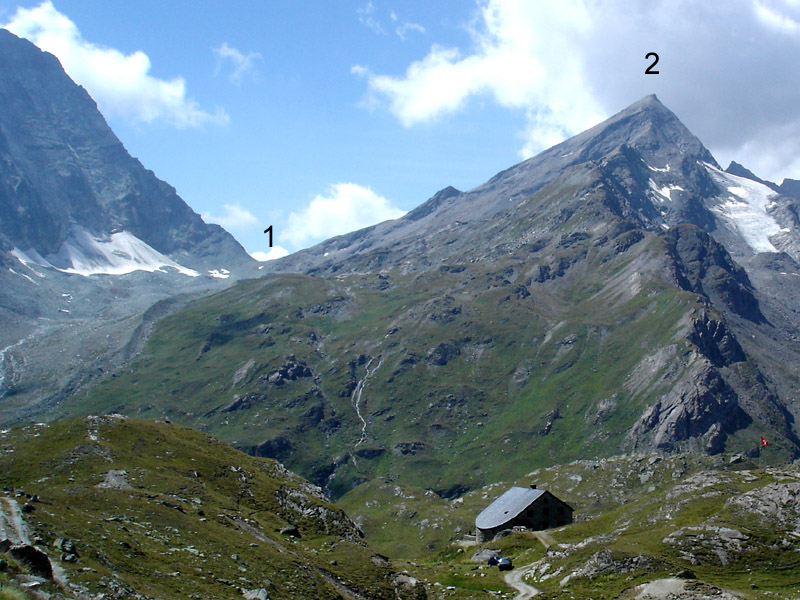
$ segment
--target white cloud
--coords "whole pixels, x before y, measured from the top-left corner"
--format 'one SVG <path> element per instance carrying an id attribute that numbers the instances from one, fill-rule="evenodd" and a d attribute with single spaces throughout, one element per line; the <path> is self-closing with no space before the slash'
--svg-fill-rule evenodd
<path id="1" fill-rule="evenodd" d="M 375 7 L 371 1 L 369 1 L 361 7 L 356 10 L 358 17 L 360 23 L 365 26 L 377 35 L 387 35 L 387 31 L 376 13 Z M 389 11 L 389 18 L 393 24 L 395 33 L 401 40 L 406 40 L 408 36 L 409 32 L 425 33 L 425 28 L 421 25 L 417 23 L 405 21 L 401 19 L 395 11 Z"/>
<path id="2" fill-rule="evenodd" d="M 261 53 L 255 52 L 250 52 L 246 54 L 224 42 L 223 44 L 213 50 L 219 59 L 218 72 L 222 69 L 222 62 L 230 63 L 232 70 L 229 75 L 229 79 L 236 84 L 240 84 L 245 76 L 249 74 L 252 76 L 255 71 L 256 63 L 262 59 Z"/>
<path id="3" fill-rule="evenodd" d="M 248 210 L 237 203 L 238 204 L 223 204 L 224 214 L 219 217 L 208 212 L 203 212 L 202 219 L 208 223 L 216 223 L 228 229 L 237 229 L 242 230 L 249 229 L 259 224 L 259 220 Z"/>
<path id="4" fill-rule="evenodd" d="M 251 256 L 256 260 L 262 262 L 273 260 L 286 256 L 290 253 L 287 249 L 280 246 L 274 246 L 267 252 L 257 251 L 252 253 Z"/>
<path id="5" fill-rule="evenodd" d="M 760 22 L 768 27 L 785 34 L 796 34 L 800 33 L 800 22 L 798 22 L 798 2 L 790 0 L 768 2 L 764 0 L 754 0 L 754 10 L 756 15 Z"/>
<path id="6" fill-rule="evenodd" d="M 485 100 L 520 115 L 521 156 L 530 155 L 588 127 L 654 91 L 712 151 L 755 161 L 769 154 L 773 170 L 800 168 L 790 149 L 800 146 L 800 89 L 790 74 L 791 66 L 800 63 L 800 0 L 729 0 L 721 4 L 704 0 L 561 0 L 479 0 L 477 18 L 470 26 L 471 45 L 459 48 L 434 44 L 426 55 L 410 63 L 402 74 L 377 73 L 363 62 L 350 70 L 367 81 L 366 107 L 385 106 L 405 127 L 434 122 L 457 112 L 475 109 Z M 660 75 L 645 75 L 647 52 L 658 52 Z M 794 143 L 783 142 L 774 151 L 774 134 L 792 135 Z"/>
<path id="7" fill-rule="evenodd" d="M 471 96 L 488 96 L 505 108 L 527 110 L 531 146 L 541 146 L 565 135 L 566 125 L 584 128 L 596 123 L 602 113 L 591 94 L 582 85 L 585 56 L 572 50 L 593 28 L 586 4 L 580 0 L 565 0 L 561 2 L 513 0 L 495 0 L 482 5 L 480 26 L 472 31 L 474 47 L 469 55 L 456 48 L 434 45 L 426 57 L 410 64 L 403 76 L 375 75 L 361 67 L 354 68 L 354 73 L 368 76 L 368 103 L 374 104 L 382 98 L 388 100 L 391 112 L 406 126 L 429 122 L 464 108 Z"/>
<path id="8" fill-rule="evenodd" d="M 334 236 L 343 234 L 376 224 L 383 221 L 401 217 L 405 212 L 395 206 L 387 199 L 373 192 L 370 188 L 351 183 L 338 183 L 330 186 L 325 195 L 317 195 L 308 205 L 298 212 L 291 212 L 288 218 L 287 228 L 279 235 L 298 249 Z"/>
<path id="9" fill-rule="evenodd" d="M 150 75 L 151 62 L 147 55 L 141 51 L 125 54 L 116 49 L 99 46 L 84 39 L 74 22 L 54 8 L 51 0 L 47 0 L 34 8 L 19 8 L 9 21 L 1 26 L 18 35 L 28 39 L 42 49 L 55 55 L 71 78 L 86 88 L 106 116 L 118 116 L 132 121 L 147 122 L 164 121 L 178 128 L 195 127 L 207 124 L 226 124 L 229 119 L 224 110 L 218 108 L 212 113 L 202 109 L 196 101 L 187 96 L 186 83 L 180 76 L 167 81 Z"/>
<path id="10" fill-rule="evenodd" d="M 404 22 L 395 28 L 395 32 L 399 38 L 403 40 L 407 39 L 407 34 L 410 32 L 425 33 L 425 29 L 423 26 L 416 23 L 408 22 Z"/>

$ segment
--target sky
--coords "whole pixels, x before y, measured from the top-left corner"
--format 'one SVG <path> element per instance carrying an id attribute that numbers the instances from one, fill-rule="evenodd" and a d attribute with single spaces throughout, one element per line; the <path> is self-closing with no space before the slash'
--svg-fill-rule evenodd
<path id="1" fill-rule="evenodd" d="M 222 224 L 258 259 L 272 258 L 312 245 L 330 237 L 403 215 L 449 185 L 467 191 L 520 161 L 603 120 L 652 92 L 698 136 L 724 167 L 733 159 L 773 182 L 800 175 L 800 0 L 459 0 L 432 2 L 404 0 L 266 0 L 160 0 L 0 0 L 0 25 L 56 55 L 72 79 L 86 88 L 128 151 L 169 184 L 207 221 Z M 653 52 L 658 54 L 657 74 L 645 74 Z M 273 248 L 263 230 L 272 225 Z"/>

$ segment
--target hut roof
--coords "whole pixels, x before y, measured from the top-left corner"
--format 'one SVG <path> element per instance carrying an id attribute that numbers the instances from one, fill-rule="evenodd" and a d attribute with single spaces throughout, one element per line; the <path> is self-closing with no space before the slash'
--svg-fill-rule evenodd
<path id="1" fill-rule="evenodd" d="M 544 494 L 546 490 L 518 487 L 512 487 L 499 497 L 478 515 L 475 522 L 478 529 L 492 529 L 501 525 L 516 517 L 526 509 L 537 499 Z"/>

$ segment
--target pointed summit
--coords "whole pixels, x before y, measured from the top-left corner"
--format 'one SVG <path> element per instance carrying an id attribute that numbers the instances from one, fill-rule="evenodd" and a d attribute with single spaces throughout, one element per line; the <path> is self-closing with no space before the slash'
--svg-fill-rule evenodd
<path id="1" fill-rule="evenodd" d="M 719 167 L 713 156 L 676 116 L 658 100 L 654 93 L 638 101 L 601 123 L 527 160 L 499 173 L 487 182 L 468 192 L 470 203 L 463 199 L 457 213 L 451 217 L 465 220 L 486 217 L 525 199 L 552 181 L 566 169 L 575 165 L 604 159 L 624 147 L 634 149 L 651 168 L 664 169 L 671 164 L 676 169 L 684 160 L 694 164 L 700 161 Z"/>
<path id="2" fill-rule="evenodd" d="M 674 150 L 702 161 L 718 166 L 714 158 L 697 137 L 692 134 L 673 112 L 661 103 L 655 94 L 650 94 L 594 127 L 553 148 L 553 150 L 566 145 L 580 148 L 583 156 L 591 160 L 615 148 L 625 144 L 639 151 L 646 160 L 658 163 L 666 158 L 665 153 L 674 154 Z M 665 164 L 653 164 L 662 168 Z"/>
<path id="3" fill-rule="evenodd" d="M 37 262 L 40 266 L 54 266 L 72 272 L 88 272 L 78 262 L 97 262 L 94 251 L 80 242 L 86 231 L 96 240 L 89 245 L 107 247 L 106 238 L 124 232 L 155 251 L 193 269 L 207 271 L 220 266 L 219 260 L 229 269 L 254 270 L 253 260 L 231 235 L 218 226 L 206 224 L 177 194 L 174 188 L 159 179 L 128 153 L 109 126 L 86 90 L 73 82 L 64 70 L 56 57 L 5 30 L 0 30 L 0 174 L 0 239 L 3 246 L 15 247 L 33 257 L 38 254 L 45 259 Z M 105 258 L 92 267 L 91 273 L 116 273 Z M 139 260 L 131 259 L 131 268 L 137 267 Z M 73 249 L 82 246 L 80 254 Z"/>
<path id="4" fill-rule="evenodd" d="M 601 123 L 539 154 L 497 174 L 484 184 L 465 192 L 447 188 L 401 218 L 323 242 L 319 247 L 301 251 L 267 266 L 268 270 L 291 271 L 309 271 L 325 265 L 340 265 L 354 255 L 388 247 L 403 255 L 411 240 L 425 239 L 425 247 L 438 232 L 445 231 L 457 224 L 475 223 L 515 209 L 540 190 L 578 165 L 592 163 L 599 165 L 622 152 L 632 168 L 639 170 L 645 194 L 650 193 L 649 178 L 661 194 L 684 187 L 677 178 L 682 171 L 703 172 L 695 176 L 703 178 L 705 170 L 697 163 L 707 163 L 719 169 L 717 162 L 701 141 L 652 93 Z M 711 216 L 704 214 L 696 219 L 689 219 L 677 203 L 664 211 L 655 208 L 647 209 L 649 223 L 693 221 L 710 222 Z"/>

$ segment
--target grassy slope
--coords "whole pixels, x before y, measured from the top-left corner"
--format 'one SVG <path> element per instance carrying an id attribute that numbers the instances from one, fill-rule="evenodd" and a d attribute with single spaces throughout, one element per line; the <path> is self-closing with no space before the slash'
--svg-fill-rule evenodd
<path id="1" fill-rule="evenodd" d="M 54 559 L 60 555 L 53 543 L 60 538 L 74 539 L 80 559 L 75 563 L 61 563 L 71 584 L 97 592 L 120 586 L 157 598 L 224 598 L 240 596 L 240 589 L 266 588 L 272 598 L 340 598 L 336 580 L 371 597 L 394 598 L 388 563 L 376 565 L 370 560 L 374 555 L 341 510 L 315 495 L 312 487 L 273 461 L 249 457 L 206 435 L 178 426 L 111 417 L 92 417 L 14 430 L 0 437 L 0 485 L 40 496 L 28 521 L 33 527 L 32 538 L 38 538 Z M 131 489 L 107 489 L 96 487 L 110 470 L 124 470 Z M 279 529 L 296 524 L 301 536 L 299 540 L 278 534 Z"/>
<path id="2" fill-rule="evenodd" d="M 210 433 L 244 450 L 273 456 L 339 498 L 363 481 L 383 477 L 450 496 L 500 479 L 519 476 L 534 468 L 581 458 L 613 455 L 632 444 L 626 435 L 644 412 L 689 370 L 693 347 L 687 339 L 692 318 L 709 309 L 701 296 L 678 289 L 671 277 L 664 236 L 636 229 L 612 207 L 618 198 L 596 167 L 578 165 L 507 214 L 496 215 L 468 231 L 457 222 L 428 238 L 403 241 L 407 248 L 419 248 L 418 258 L 377 268 L 369 261 L 384 256 L 376 250 L 341 266 L 343 271 L 318 277 L 284 274 L 247 282 L 203 300 L 159 322 L 141 355 L 130 365 L 49 416 L 116 412 L 150 418 L 167 417 Z M 313 373 L 273 384 L 268 379 L 284 366 L 300 361 Z M 730 448 L 750 445 L 760 424 L 754 421 L 750 428 L 731 438 Z M 357 408 L 353 390 L 362 389 Z M 363 271 L 353 272 L 363 258 Z"/>
<path id="3" fill-rule="evenodd" d="M 278 458 L 304 475 L 324 484 L 325 469 L 338 457 L 365 450 L 375 451 L 349 461 L 342 459 L 330 491 L 337 497 L 351 489 L 351 483 L 378 476 L 401 477 L 405 484 L 444 490 L 456 485 L 473 487 L 529 470 L 530 465 L 546 465 L 575 458 L 611 454 L 623 442 L 625 432 L 651 400 L 665 390 L 656 383 L 634 393 L 626 388 L 626 379 L 644 355 L 665 346 L 679 363 L 684 316 L 697 306 L 696 296 L 675 291 L 657 277 L 643 282 L 637 294 L 619 297 L 619 281 L 637 269 L 636 256 L 605 263 L 599 260 L 585 268 L 597 269 L 595 287 L 575 286 L 567 281 L 528 297 L 516 297 L 514 280 L 524 281 L 524 272 L 500 277 L 480 265 L 468 265 L 459 274 L 440 270 L 422 275 L 390 274 L 387 286 L 375 275 L 349 275 L 330 281 L 301 276 L 279 276 L 246 283 L 196 304 L 160 323 L 143 352 L 130 367 L 99 385 L 81 402 L 62 407 L 59 415 L 115 411 L 148 418 L 164 416 L 203 429 L 239 447 L 251 447 L 284 436 L 293 447 Z M 264 380 L 292 355 L 307 363 L 315 375 L 273 386 Z M 359 355 L 383 361 L 366 384 L 359 409 L 368 423 L 366 440 L 360 442 L 362 425 L 352 404 L 352 385 L 366 376 L 368 364 Z M 457 349 L 444 366 L 425 359 L 441 343 Z M 250 408 L 229 412 L 213 412 L 248 394 L 253 400 Z M 414 452 L 400 453 L 396 444 L 420 442 Z M 613 396 L 616 408 L 601 414 L 598 406 Z M 563 418 L 553 421 L 549 435 L 541 435 L 556 408 Z M 317 388 L 325 395 L 322 401 L 308 395 Z M 492 470 L 486 471 L 486 455 L 493 453 Z M 314 420 L 313 409 L 321 413 L 322 424 Z M 322 428 L 333 419 L 336 427 Z"/>

